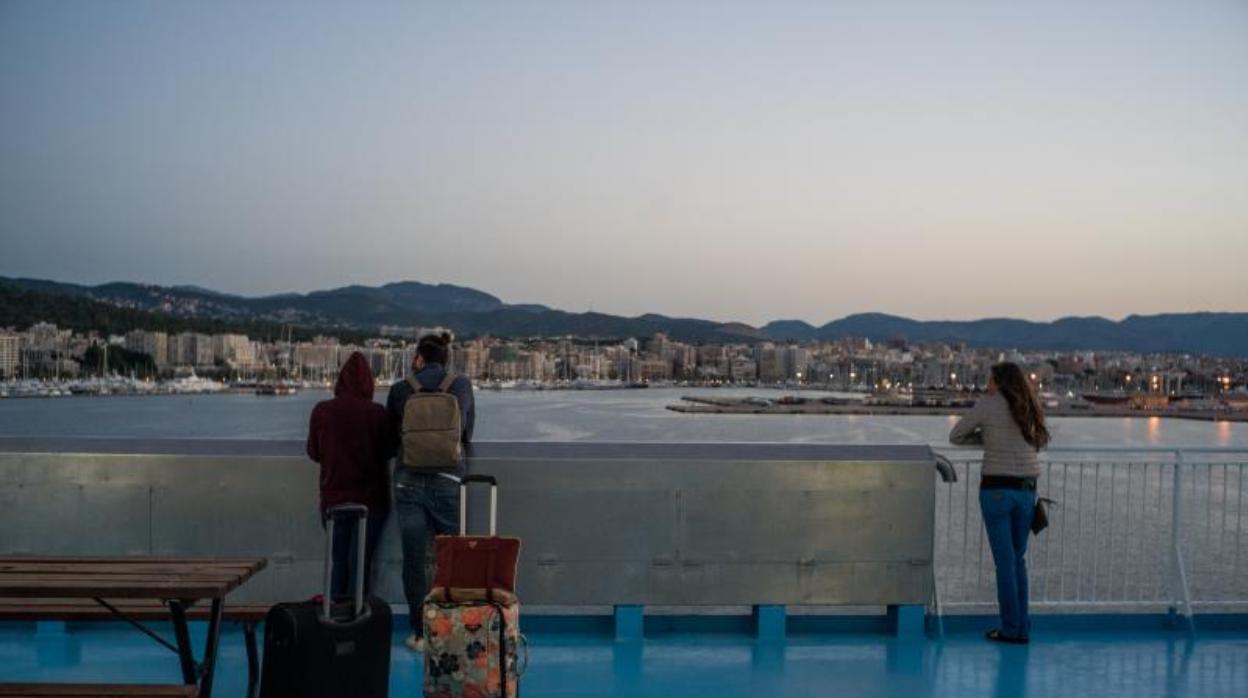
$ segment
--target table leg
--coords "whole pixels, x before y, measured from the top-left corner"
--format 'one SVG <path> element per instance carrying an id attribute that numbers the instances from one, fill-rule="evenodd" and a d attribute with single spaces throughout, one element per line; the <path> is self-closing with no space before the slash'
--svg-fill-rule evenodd
<path id="1" fill-rule="evenodd" d="M 214 598 L 212 602 L 208 629 L 202 666 L 202 674 L 198 698 L 211 698 L 216 660 L 223 617 L 223 598 Z"/>
<path id="2" fill-rule="evenodd" d="M 258 654 L 256 634 L 256 622 L 249 621 L 244 624 L 244 633 L 248 665 L 248 679 L 247 698 L 258 698 L 260 668 Z"/>
<path id="3" fill-rule="evenodd" d="M 186 617 L 186 608 L 190 605 L 186 602 L 181 600 L 170 600 L 168 604 L 171 612 L 183 677 L 183 684 L 198 684 L 197 670 Z"/>

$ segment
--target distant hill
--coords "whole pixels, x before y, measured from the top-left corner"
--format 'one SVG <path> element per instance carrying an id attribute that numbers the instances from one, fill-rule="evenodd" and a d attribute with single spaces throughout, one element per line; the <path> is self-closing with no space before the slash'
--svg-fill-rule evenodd
<path id="1" fill-rule="evenodd" d="M 59 294 L 19 287 L 0 279 L 0 328 L 13 327 L 24 329 L 39 322 L 49 322 L 59 327 L 82 332 L 96 331 L 106 335 L 121 334 L 134 329 L 174 333 L 193 332 L 212 334 L 241 333 L 256 339 L 275 340 L 289 335 L 296 340 L 306 340 L 317 334 L 334 333 L 345 341 L 361 341 L 375 335 L 370 332 L 303 326 L 292 327 L 272 322 L 222 319 L 205 317 L 177 317 L 164 313 L 126 307 L 76 294 Z"/>
<path id="2" fill-rule="evenodd" d="M 462 336 L 486 334 L 521 337 L 563 335 L 609 338 L 644 337 L 663 331 L 688 341 L 741 341 L 742 337 L 761 338 L 758 331 L 745 325 L 728 327 L 706 320 L 678 319 L 655 315 L 629 318 L 598 313 L 571 313 L 533 304 L 511 305 L 490 294 L 470 288 L 446 284 L 431 285 L 413 281 L 396 282 L 377 287 L 355 285 L 302 294 L 292 293 L 250 298 L 189 286 L 165 286 L 120 282 L 89 286 L 38 279 L 0 277 L 0 285 L 48 295 L 79 299 L 183 319 L 208 319 L 236 323 L 248 322 L 291 325 L 352 332 L 376 331 L 383 326 L 446 326 Z M 0 317 L 0 325 L 16 324 L 13 318 Z"/>
<path id="3" fill-rule="evenodd" d="M 1046 323 L 1012 319 L 986 319 L 971 321 L 917 321 L 901 317 L 879 314 L 858 314 L 831 322 L 817 329 L 811 338 L 825 340 L 847 337 L 866 337 L 876 340 L 902 338 L 913 342 L 936 341 L 961 341 L 975 346 L 1057 350 L 1110 349 L 1152 353 L 1172 352 L 1202 354 L 1248 356 L 1248 313 L 1215 313 L 1209 312 L 1145 316 L 1133 315 L 1119 322 L 1097 317 L 1069 317 Z"/>
<path id="4" fill-rule="evenodd" d="M 461 286 L 404 281 L 375 287 L 355 285 L 303 294 L 293 293 L 251 298 L 190 286 L 162 286 L 122 282 L 88 286 L 45 280 L 0 277 L 0 287 L 38 293 L 38 298 L 60 297 L 139 311 L 157 317 L 267 327 L 289 325 L 355 335 L 377 331 L 381 326 L 447 326 L 462 336 L 486 334 L 517 337 L 568 335 L 604 338 L 646 337 L 663 331 L 680 340 L 697 342 L 822 341 L 861 336 L 876 341 L 902 339 L 912 342 L 965 342 L 973 346 L 1028 349 L 1176 352 L 1248 357 L 1248 313 L 1202 313 L 1133 315 L 1119 322 L 1097 317 L 1067 317 L 1049 323 L 1002 318 L 967 321 L 921 321 L 879 313 L 854 314 L 818 327 L 799 320 L 778 320 L 757 328 L 746 324 L 648 314 L 632 318 L 593 312 L 575 313 L 533 304 L 512 305 L 489 293 Z M 10 293 L 7 313 L 0 309 L 0 326 L 21 323 Z M 88 314 L 83 308 L 76 310 L 79 321 Z"/>

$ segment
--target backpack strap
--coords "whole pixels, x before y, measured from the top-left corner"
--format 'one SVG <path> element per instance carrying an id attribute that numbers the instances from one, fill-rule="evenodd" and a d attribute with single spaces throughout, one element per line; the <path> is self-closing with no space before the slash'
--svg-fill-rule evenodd
<path id="1" fill-rule="evenodd" d="M 458 374 L 448 371 L 447 371 L 444 378 L 439 385 L 436 392 L 444 393 L 449 392 L 450 387 L 458 377 Z"/>
<path id="2" fill-rule="evenodd" d="M 408 376 L 406 380 L 416 393 L 427 392 L 445 393 L 449 391 L 450 387 L 459 376 L 455 373 L 447 371 L 443 379 L 435 390 L 430 390 L 427 389 L 417 381 L 414 375 Z"/>

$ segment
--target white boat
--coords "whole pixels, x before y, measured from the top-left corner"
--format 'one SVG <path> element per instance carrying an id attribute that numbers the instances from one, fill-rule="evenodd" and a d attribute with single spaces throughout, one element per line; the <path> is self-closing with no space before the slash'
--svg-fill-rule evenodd
<path id="1" fill-rule="evenodd" d="M 163 385 L 172 392 L 180 394 L 196 394 L 215 393 L 224 390 L 226 386 L 220 382 L 198 376 L 193 371 L 189 376 L 169 381 Z"/>

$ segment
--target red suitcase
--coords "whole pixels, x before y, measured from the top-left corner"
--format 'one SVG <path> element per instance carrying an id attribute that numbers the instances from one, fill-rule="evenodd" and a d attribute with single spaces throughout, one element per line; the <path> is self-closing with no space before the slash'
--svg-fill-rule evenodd
<path id="1" fill-rule="evenodd" d="M 480 589 L 488 593 L 498 590 L 514 593 L 521 539 L 513 537 L 500 537 L 496 535 L 497 515 L 497 482 L 492 475 L 468 475 L 460 481 L 460 536 L 437 536 L 436 541 L 436 571 L 432 587 L 444 589 Z M 473 482 L 490 483 L 490 536 L 467 536 L 466 499 L 467 485 Z"/>

